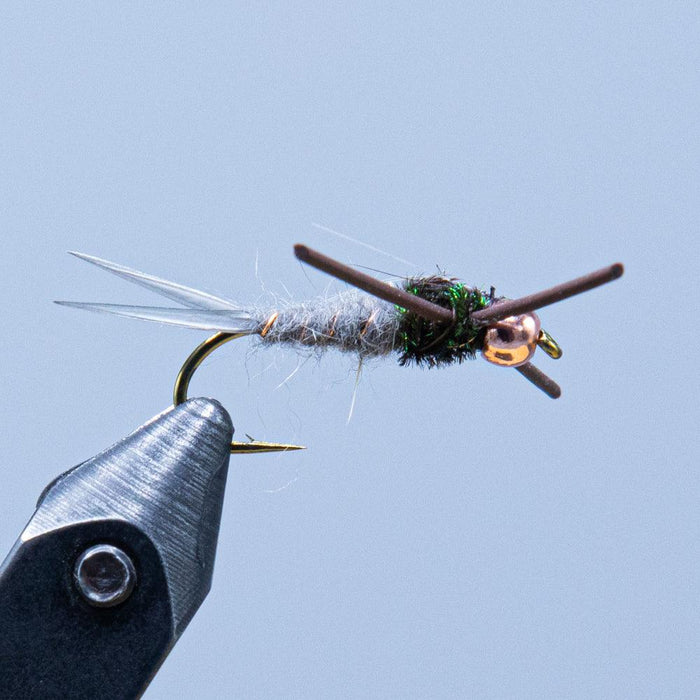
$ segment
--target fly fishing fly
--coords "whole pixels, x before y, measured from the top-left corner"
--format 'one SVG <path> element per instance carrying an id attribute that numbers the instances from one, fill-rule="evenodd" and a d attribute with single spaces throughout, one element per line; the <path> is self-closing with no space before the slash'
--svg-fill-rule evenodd
<path id="1" fill-rule="evenodd" d="M 439 275 L 409 278 L 398 284 L 384 282 L 300 244 L 294 247 L 298 259 L 358 288 L 341 292 L 335 296 L 272 308 L 243 308 L 231 301 L 88 255 L 72 253 L 78 257 L 183 305 L 179 308 L 59 301 L 61 305 L 184 327 L 218 332 L 195 349 L 182 368 L 175 385 L 175 403 L 185 401 L 190 378 L 203 359 L 224 342 L 244 336 L 256 336 L 265 344 L 279 343 L 321 350 L 332 348 L 357 354 L 361 359 L 397 353 L 399 364 L 436 367 L 458 363 L 480 354 L 491 363 L 516 369 L 551 398 L 558 398 L 561 392 L 559 385 L 529 362 L 538 347 L 555 360 L 562 356 L 561 348 L 541 326 L 535 310 L 614 280 L 623 274 L 623 266 L 619 263 L 537 293 L 514 300 L 497 296 L 493 287 L 488 290 L 469 287 L 458 280 Z M 232 451 L 273 451 L 296 446 L 254 442 L 233 444 Z"/>

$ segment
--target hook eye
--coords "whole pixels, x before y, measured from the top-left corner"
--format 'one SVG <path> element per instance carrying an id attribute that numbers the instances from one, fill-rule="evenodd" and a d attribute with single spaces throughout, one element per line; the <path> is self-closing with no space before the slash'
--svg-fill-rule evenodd
<path id="1" fill-rule="evenodd" d="M 189 384 L 194 373 L 204 360 L 215 350 L 225 343 L 250 334 L 246 333 L 234 333 L 218 332 L 196 347 L 182 366 L 176 378 L 173 395 L 173 401 L 176 406 L 186 401 Z M 267 442 L 252 440 L 248 442 L 232 442 L 230 446 L 230 454 L 274 452 L 291 450 L 306 449 L 302 446 L 287 444 Z"/>
<path id="2" fill-rule="evenodd" d="M 562 355 L 562 349 L 549 333 L 542 329 L 541 328 L 537 342 L 538 346 L 544 350 L 544 352 L 554 359 L 559 359 Z"/>

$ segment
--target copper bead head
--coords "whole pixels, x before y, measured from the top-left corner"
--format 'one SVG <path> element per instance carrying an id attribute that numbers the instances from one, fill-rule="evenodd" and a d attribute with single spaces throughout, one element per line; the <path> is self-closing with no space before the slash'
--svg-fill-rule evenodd
<path id="1" fill-rule="evenodd" d="M 499 365 L 512 367 L 521 365 L 529 361 L 533 355 L 537 347 L 540 334 L 540 321 L 536 313 L 530 312 L 506 318 L 487 326 L 481 351 L 484 358 L 490 362 Z"/>

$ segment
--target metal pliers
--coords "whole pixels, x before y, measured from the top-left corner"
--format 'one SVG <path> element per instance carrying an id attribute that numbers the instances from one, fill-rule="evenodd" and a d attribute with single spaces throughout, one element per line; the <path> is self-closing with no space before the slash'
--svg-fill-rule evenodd
<path id="1" fill-rule="evenodd" d="M 59 476 L 42 493 L 35 512 L 0 569 L 0 698 L 139 698 L 205 598 L 211 584 L 233 429 L 229 415 L 216 401 L 198 398 L 168 409 L 113 446 Z"/>

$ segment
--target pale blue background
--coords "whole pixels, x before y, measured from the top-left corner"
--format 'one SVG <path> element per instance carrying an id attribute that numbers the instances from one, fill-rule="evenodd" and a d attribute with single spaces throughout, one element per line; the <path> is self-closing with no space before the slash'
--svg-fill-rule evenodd
<path id="1" fill-rule="evenodd" d="M 543 311 L 543 324 L 565 347 L 562 361 L 537 360 L 564 387 L 561 401 L 548 401 L 515 373 L 479 362 L 438 371 L 399 368 L 392 359 L 375 363 L 362 374 L 353 420 L 346 424 L 354 383 L 355 358 L 335 355 L 308 361 L 286 385 L 276 388 L 298 364 L 296 354 L 233 343 L 196 376 L 195 391 L 224 401 L 241 433 L 308 444 L 306 453 L 232 458 L 213 591 L 151 686 L 146 697 L 249 698 L 691 698 L 699 693 L 698 285 L 699 13 L 696 3 L 63 3 L 6 3 L 0 9 L 0 286 L 3 295 L 0 509 L 0 552 L 9 550 L 48 480 L 113 442 L 168 405 L 174 373 L 202 333 L 85 314 L 50 304 L 55 298 L 151 304 L 158 298 L 67 256 L 66 249 L 81 250 L 251 303 L 267 290 L 301 299 L 325 291 L 327 278 L 296 263 L 290 246 L 302 240 L 344 260 L 399 274 L 442 269 L 510 295 L 528 293 L 620 259 L 627 275 L 613 285 Z M 311 223 L 322 222 L 417 263 L 414 268 L 318 231 Z"/>

